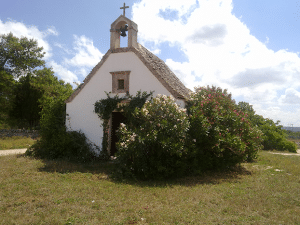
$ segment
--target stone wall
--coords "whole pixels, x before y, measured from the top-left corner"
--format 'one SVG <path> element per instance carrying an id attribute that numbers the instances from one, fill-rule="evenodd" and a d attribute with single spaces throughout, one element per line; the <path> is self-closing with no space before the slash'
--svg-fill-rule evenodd
<path id="1" fill-rule="evenodd" d="M 21 136 L 26 137 L 30 137 L 34 139 L 39 137 L 39 131 L 37 130 L 30 130 L 18 129 L 14 129 L 6 130 L 8 129 L 4 129 L 0 130 L 0 138 L 4 137 Z"/>

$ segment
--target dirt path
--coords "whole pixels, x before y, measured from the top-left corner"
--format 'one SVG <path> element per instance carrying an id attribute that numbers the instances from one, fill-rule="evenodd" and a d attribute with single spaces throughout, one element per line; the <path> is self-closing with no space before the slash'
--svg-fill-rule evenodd
<path id="1" fill-rule="evenodd" d="M 21 154 L 25 153 L 27 149 L 13 149 L 9 150 L 0 150 L 0 156 L 6 155 L 17 154 Z"/>
<path id="2" fill-rule="evenodd" d="M 271 152 L 269 153 L 274 154 L 287 155 L 293 155 L 300 156 L 300 148 L 299 150 L 298 148 L 297 153 L 275 153 Z"/>

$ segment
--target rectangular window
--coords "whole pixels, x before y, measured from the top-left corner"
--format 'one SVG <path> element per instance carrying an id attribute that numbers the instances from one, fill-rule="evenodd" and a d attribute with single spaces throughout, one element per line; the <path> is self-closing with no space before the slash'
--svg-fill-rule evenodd
<path id="1" fill-rule="evenodd" d="M 125 88 L 124 83 L 124 79 L 119 79 L 118 82 L 118 90 L 124 90 L 124 86 Z"/>
<path id="2" fill-rule="evenodd" d="M 112 93 L 129 93 L 129 76 L 131 71 L 116 71 L 114 72 L 110 72 L 112 76 Z"/>

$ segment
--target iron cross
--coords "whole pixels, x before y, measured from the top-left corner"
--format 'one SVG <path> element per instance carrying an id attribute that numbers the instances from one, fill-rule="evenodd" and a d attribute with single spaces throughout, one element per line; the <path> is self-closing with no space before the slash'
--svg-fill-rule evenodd
<path id="1" fill-rule="evenodd" d="M 129 8 L 129 6 L 125 6 L 125 2 L 122 8 L 121 6 L 120 9 L 123 9 L 123 16 L 125 16 L 125 9 L 128 8 Z"/>

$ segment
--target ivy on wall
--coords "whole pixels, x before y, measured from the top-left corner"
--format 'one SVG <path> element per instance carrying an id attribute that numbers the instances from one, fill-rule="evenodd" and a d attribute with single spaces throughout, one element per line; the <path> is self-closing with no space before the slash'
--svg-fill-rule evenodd
<path id="1" fill-rule="evenodd" d="M 106 91 L 107 98 L 96 101 L 94 105 L 94 111 L 102 121 L 103 132 L 102 149 L 108 149 L 109 131 L 109 122 L 111 115 L 113 111 L 123 112 L 127 122 L 130 123 L 135 123 L 132 114 L 136 108 L 141 108 L 149 98 L 152 99 L 153 91 L 150 92 L 150 93 L 138 91 L 135 97 L 129 94 L 122 97 L 118 95 L 110 96 L 111 92 L 107 93 Z M 101 151 L 102 154 L 107 154 L 108 158 L 108 151 Z"/>

